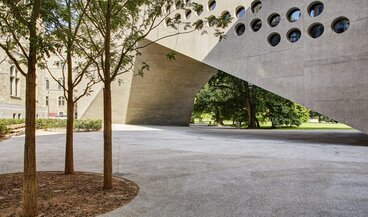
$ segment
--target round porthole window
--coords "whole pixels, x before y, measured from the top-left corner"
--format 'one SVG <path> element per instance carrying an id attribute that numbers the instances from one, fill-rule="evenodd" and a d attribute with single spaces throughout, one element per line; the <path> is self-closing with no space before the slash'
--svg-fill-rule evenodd
<path id="1" fill-rule="evenodd" d="M 188 9 L 188 10 L 185 11 L 185 17 L 186 19 L 190 19 L 191 15 L 192 15 L 192 11 Z"/>
<path id="2" fill-rule="evenodd" d="M 183 5 L 181 0 L 179 0 L 175 2 L 175 8 L 177 9 L 181 9 Z"/>
<path id="3" fill-rule="evenodd" d="M 323 13 L 324 8 L 324 4 L 320 2 L 316 2 L 312 3 L 309 7 L 308 12 L 311 17 L 316 17 Z"/>
<path id="4" fill-rule="evenodd" d="M 300 20 L 301 16 L 301 10 L 298 8 L 294 8 L 290 10 L 287 14 L 288 20 L 291 22 L 295 22 L 299 20 Z"/>
<path id="5" fill-rule="evenodd" d="M 308 31 L 309 35 L 313 38 L 319 38 L 324 32 L 324 26 L 322 24 L 318 23 L 314 24 L 312 24 L 309 29 Z"/>
<path id="6" fill-rule="evenodd" d="M 217 23 L 216 17 L 214 16 L 210 16 L 208 19 L 208 25 L 211 27 L 216 25 Z"/>
<path id="7" fill-rule="evenodd" d="M 197 20 L 194 24 L 194 26 L 196 30 L 200 30 L 204 27 L 204 23 L 203 20 Z"/>
<path id="8" fill-rule="evenodd" d="M 235 30 L 236 34 L 239 36 L 243 35 L 245 33 L 246 27 L 243 23 L 240 23 L 236 25 Z"/>
<path id="9" fill-rule="evenodd" d="M 341 18 L 337 18 L 332 24 L 332 28 L 336 33 L 340 34 L 348 30 L 350 26 L 350 22 L 349 19 L 348 19 L 344 17 L 339 17 Z"/>
<path id="10" fill-rule="evenodd" d="M 301 31 L 298 29 L 293 29 L 289 31 L 287 35 L 288 40 L 292 43 L 294 43 L 298 41 L 301 37 Z"/>
<path id="11" fill-rule="evenodd" d="M 213 11 L 216 7 L 216 1 L 215 0 L 211 0 L 210 2 L 209 0 L 208 7 L 209 11 Z"/>
<path id="12" fill-rule="evenodd" d="M 278 45 L 280 43 L 281 39 L 281 38 L 280 34 L 276 33 L 272 33 L 268 38 L 268 41 L 270 45 L 274 47 Z"/>
<path id="13" fill-rule="evenodd" d="M 256 19 L 251 22 L 251 27 L 254 32 L 257 32 L 261 29 L 262 25 L 262 21 L 260 19 Z"/>
<path id="14" fill-rule="evenodd" d="M 254 1 L 251 5 L 251 9 L 252 13 L 253 13 L 255 14 L 260 12 L 262 8 L 262 2 L 258 0 Z"/>
<path id="15" fill-rule="evenodd" d="M 172 21 L 171 18 L 167 18 L 165 21 L 165 25 L 168 27 L 172 25 Z"/>
<path id="16" fill-rule="evenodd" d="M 174 19 L 175 19 L 176 22 L 179 22 L 181 19 L 181 14 L 177 13 L 179 14 L 176 14 Z"/>
<path id="17" fill-rule="evenodd" d="M 203 7 L 205 6 L 201 5 L 196 5 L 198 6 L 194 7 L 196 13 L 199 17 L 203 12 Z"/>
<path id="18" fill-rule="evenodd" d="M 237 18 L 241 18 L 245 16 L 245 12 L 246 12 L 245 8 L 243 6 L 239 6 L 236 10 L 236 16 Z"/>
<path id="19" fill-rule="evenodd" d="M 281 20 L 281 16 L 279 14 L 275 13 L 273 14 L 271 14 L 268 19 L 268 22 L 271 27 L 275 27 L 279 24 Z"/>

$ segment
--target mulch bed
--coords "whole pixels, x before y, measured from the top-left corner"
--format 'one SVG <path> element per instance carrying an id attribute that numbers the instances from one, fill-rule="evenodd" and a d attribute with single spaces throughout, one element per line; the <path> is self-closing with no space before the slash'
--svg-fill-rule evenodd
<path id="1" fill-rule="evenodd" d="M 102 189 L 103 181 L 103 177 L 101 174 L 81 173 L 76 173 L 72 175 L 65 175 L 59 172 L 37 172 L 38 184 L 38 216 L 94 216 L 108 212 L 118 208 L 128 203 L 135 198 L 139 191 L 139 187 L 131 181 L 119 178 L 114 178 L 113 183 L 113 189 L 106 191 Z M 22 205 L 22 185 L 23 173 L 15 173 L 13 174 L 0 174 L 0 216 L 20 216 Z"/>

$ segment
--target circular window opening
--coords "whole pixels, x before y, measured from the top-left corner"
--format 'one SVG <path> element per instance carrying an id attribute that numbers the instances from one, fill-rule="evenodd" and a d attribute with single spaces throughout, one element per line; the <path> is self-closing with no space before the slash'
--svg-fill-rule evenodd
<path id="1" fill-rule="evenodd" d="M 340 34 L 348 30 L 350 26 L 350 22 L 349 19 L 348 19 L 344 17 L 339 17 L 341 18 L 338 18 L 334 21 L 332 25 L 332 29 L 337 33 Z"/>
<path id="2" fill-rule="evenodd" d="M 308 31 L 309 35 L 313 38 L 319 38 L 324 32 L 324 26 L 322 24 L 318 23 L 314 24 L 312 24 L 309 29 Z"/>
<path id="3" fill-rule="evenodd" d="M 172 25 L 172 21 L 171 18 L 167 18 L 165 21 L 165 25 L 168 27 Z"/>
<path id="4" fill-rule="evenodd" d="M 188 9 L 189 10 L 186 10 L 185 14 L 185 18 L 187 19 L 191 19 L 190 18 L 192 14 L 192 11 Z"/>
<path id="5" fill-rule="evenodd" d="M 216 7 L 216 2 L 217 1 L 213 0 L 209 2 L 208 7 L 209 11 L 213 11 Z"/>
<path id="6" fill-rule="evenodd" d="M 280 34 L 276 33 L 272 33 L 268 38 L 268 41 L 270 45 L 274 47 L 278 45 L 280 43 L 281 39 L 281 38 Z"/>
<path id="7" fill-rule="evenodd" d="M 287 14 L 288 19 L 290 22 L 294 22 L 298 21 L 301 17 L 301 10 L 298 8 L 294 8 L 290 10 Z"/>
<path id="8" fill-rule="evenodd" d="M 167 5 L 165 9 L 166 11 L 166 13 L 170 13 L 171 7 L 170 3 L 169 5 Z"/>
<path id="9" fill-rule="evenodd" d="M 241 18 L 245 16 L 245 12 L 246 12 L 245 8 L 243 6 L 239 6 L 236 10 L 236 16 L 237 18 Z"/>
<path id="10" fill-rule="evenodd" d="M 240 23 L 236 25 L 235 30 L 236 34 L 239 36 L 243 35 L 245 33 L 246 27 L 243 23 Z"/>
<path id="11" fill-rule="evenodd" d="M 255 32 L 259 31 L 261 29 L 262 25 L 262 21 L 260 19 L 256 19 L 252 21 L 251 26 L 252 30 Z"/>
<path id="12" fill-rule="evenodd" d="M 196 30 L 200 30 L 204 27 L 204 23 L 203 20 L 199 20 L 195 22 L 194 25 Z"/>
<path id="13" fill-rule="evenodd" d="M 251 9 L 252 13 L 259 13 L 262 8 L 262 2 L 258 0 L 257 0 L 253 2 L 251 6 Z"/>
<path id="14" fill-rule="evenodd" d="M 271 14 L 268 19 L 268 22 L 271 27 L 275 27 L 279 24 L 281 20 L 281 16 L 279 14 L 275 13 L 273 14 Z"/>
<path id="15" fill-rule="evenodd" d="M 174 19 L 176 20 L 174 21 L 178 21 L 177 22 L 181 20 L 181 14 L 176 14 Z"/>
<path id="16" fill-rule="evenodd" d="M 323 13 L 324 8 L 324 4 L 320 2 L 316 2 L 312 3 L 309 7 L 308 12 L 311 17 L 316 17 Z"/>
<path id="17" fill-rule="evenodd" d="M 186 5 L 191 4 L 191 0 L 185 0 L 185 2 L 184 0 L 185 4 L 188 4 Z"/>
<path id="18" fill-rule="evenodd" d="M 179 0 L 175 2 L 175 5 L 176 9 L 181 9 L 183 5 L 181 0 Z"/>
<path id="19" fill-rule="evenodd" d="M 288 40 L 292 43 L 294 43 L 298 41 L 301 37 L 301 31 L 298 29 L 292 29 L 292 31 L 291 29 L 287 35 Z"/>
<path id="20" fill-rule="evenodd" d="M 222 13 L 222 19 L 227 23 L 231 21 L 231 16 L 230 12 L 226 11 Z"/>
<path id="21" fill-rule="evenodd" d="M 197 15 L 200 16 L 203 12 L 203 5 L 201 5 L 199 4 L 195 6 L 194 9 L 195 10 Z"/>
<path id="22" fill-rule="evenodd" d="M 208 19 L 208 25 L 211 27 L 216 25 L 217 23 L 216 17 L 214 16 L 210 16 Z"/>

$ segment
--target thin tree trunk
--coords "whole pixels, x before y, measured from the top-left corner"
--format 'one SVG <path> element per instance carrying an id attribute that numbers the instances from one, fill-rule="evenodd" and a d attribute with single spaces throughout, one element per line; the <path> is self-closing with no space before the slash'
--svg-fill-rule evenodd
<path id="1" fill-rule="evenodd" d="M 33 217 L 37 215 L 37 191 L 36 168 L 36 139 L 35 135 L 36 123 L 36 75 L 37 53 L 38 50 L 37 45 L 37 21 L 39 17 L 41 4 L 41 0 L 36 0 L 33 2 L 32 19 L 29 28 L 30 32 L 29 43 L 29 56 L 27 65 L 26 86 L 26 92 L 25 107 L 26 113 L 25 128 L 25 138 L 24 161 L 23 193 L 23 204 L 22 215 L 26 217 Z"/>
<path id="2" fill-rule="evenodd" d="M 113 186 L 112 181 L 112 124 L 111 91 L 111 76 L 110 72 L 111 68 L 111 55 L 110 51 L 111 33 L 111 0 L 108 0 L 107 4 L 106 17 L 106 31 L 104 45 L 105 54 L 104 83 L 105 84 L 104 91 L 104 183 L 103 187 L 105 190 L 112 189 Z"/>
<path id="3" fill-rule="evenodd" d="M 74 108 L 73 93 L 69 93 L 73 91 L 73 89 L 69 89 L 68 93 L 67 110 L 67 122 L 66 141 L 65 164 L 65 169 L 64 173 L 67 175 L 75 173 L 74 172 L 74 163 L 73 144 L 73 133 L 74 113 Z"/>
<path id="4" fill-rule="evenodd" d="M 23 216 L 28 216 L 32 217 L 37 215 L 37 199 L 36 160 L 36 156 L 35 125 L 36 103 L 36 74 L 35 76 L 36 69 L 31 66 L 26 77 L 26 118 L 25 123 L 26 127 L 25 132 L 25 139 L 24 162 L 24 167 L 23 190 Z"/>

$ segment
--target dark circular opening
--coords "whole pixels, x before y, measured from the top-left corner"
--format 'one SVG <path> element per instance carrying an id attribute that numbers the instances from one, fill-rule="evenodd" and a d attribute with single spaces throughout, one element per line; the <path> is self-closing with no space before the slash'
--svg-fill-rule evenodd
<path id="1" fill-rule="evenodd" d="M 201 30 L 203 28 L 204 24 L 203 20 L 197 20 L 194 24 L 196 30 Z"/>
<path id="2" fill-rule="evenodd" d="M 240 36 L 245 33 L 246 27 L 243 23 L 239 23 L 235 28 L 235 31 L 238 36 Z"/>
<path id="3" fill-rule="evenodd" d="M 181 14 L 176 14 L 175 17 L 175 21 L 180 21 L 181 19 Z"/>
<path id="4" fill-rule="evenodd" d="M 274 47 L 278 45 L 280 43 L 281 39 L 281 38 L 280 34 L 276 33 L 272 33 L 268 38 L 268 41 L 270 45 Z"/>
<path id="5" fill-rule="evenodd" d="M 190 18 L 192 14 L 192 11 L 188 9 L 189 10 L 186 10 L 185 14 L 185 18 L 187 19 L 191 19 Z"/>
<path id="6" fill-rule="evenodd" d="M 252 21 L 251 26 L 252 30 L 255 32 L 259 31 L 261 29 L 262 25 L 262 21 L 260 19 L 256 19 Z"/>
<path id="7" fill-rule="evenodd" d="M 165 21 L 166 26 L 168 27 L 172 25 L 172 21 L 171 18 L 167 18 Z"/>
<path id="8" fill-rule="evenodd" d="M 257 0 L 253 2 L 251 6 L 251 9 L 252 13 L 259 13 L 262 8 L 262 2 L 258 0 Z"/>
<path id="9" fill-rule="evenodd" d="M 299 20 L 300 20 L 301 16 L 301 10 L 298 8 L 294 8 L 292 9 L 287 13 L 287 17 L 290 22 L 295 22 Z"/>
<path id="10" fill-rule="evenodd" d="M 332 25 L 332 29 L 337 33 L 340 34 L 348 30 L 350 26 L 350 22 L 349 19 L 348 19 L 344 17 L 339 17 L 341 18 L 338 18 L 334 21 Z"/>
<path id="11" fill-rule="evenodd" d="M 292 31 L 291 29 L 287 35 L 288 40 L 292 43 L 294 43 L 298 41 L 301 37 L 301 31 L 298 29 L 292 29 Z"/>
<path id="12" fill-rule="evenodd" d="M 231 14 L 227 11 L 226 11 L 222 13 L 222 18 L 227 22 L 229 22 L 231 19 Z"/>
<path id="13" fill-rule="evenodd" d="M 182 2 L 183 1 L 179 0 L 175 2 L 175 5 L 176 9 L 181 9 L 183 5 L 182 6 Z"/>
<path id="14" fill-rule="evenodd" d="M 203 12 L 203 5 L 199 5 L 197 9 L 196 7 L 196 11 L 195 9 L 197 15 L 200 16 Z"/>
<path id="15" fill-rule="evenodd" d="M 308 12 L 311 17 L 316 17 L 323 13 L 324 8 L 324 4 L 320 2 L 316 2 L 312 3 L 309 7 Z"/>
<path id="16" fill-rule="evenodd" d="M 309 29 L 308 31 L 309 35 L 313 38 L 319 38 L 324 32 L 324 26 L 322 24 L 318 23 L 314 24 L 312 24 Z"/>
<path id="17" fill-rule="evenodd" d="M 215 16 L 210 16 L 208 19 L 208 25 L 211 27 L 217 24 L 217 21 Z"/>
<path id="18" fill-rule="evenodd" d="M 268 22 L 271 27 L 275 27 L 279 24 L 281 20 L 281 16 L 279 14 L 275 13 L 273 14 L 271 14 L 268 19 Z"/>
<path id="19" fill-rule="evenodd" d="M 217 1 L 213 0 L 209 2 L 208 7 L 210 11 L 214 10 L 216 7 L 216 2 Z"/>
<path id="20" fill-rule="evenodd" d="M 236 16 L 237 18 L 241 18 L 245 16 L 245 12 L 246 12 L 245 8 L 242 6 L 241 6 L 237 8 L 236 12 Z"/>

